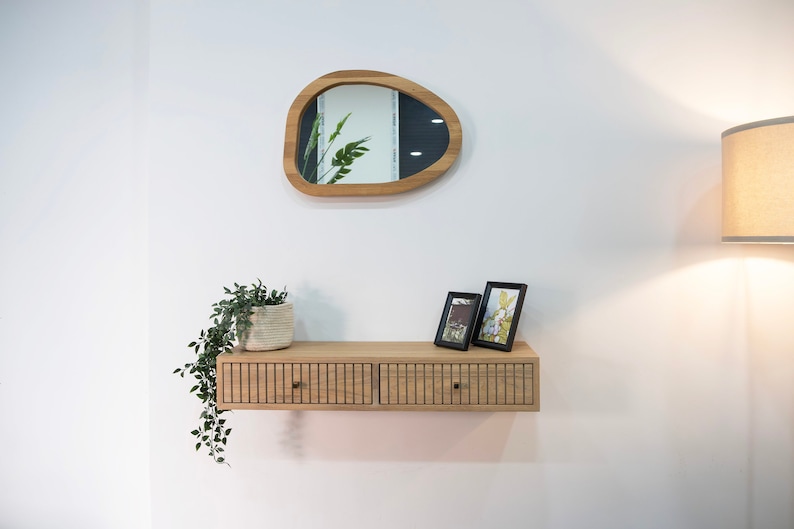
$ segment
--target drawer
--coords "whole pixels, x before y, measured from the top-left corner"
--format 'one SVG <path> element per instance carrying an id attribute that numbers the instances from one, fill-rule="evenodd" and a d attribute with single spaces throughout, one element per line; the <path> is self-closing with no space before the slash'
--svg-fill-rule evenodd
<path id="1" fill-rule="evenodd" d="M 515 342 L 510 353 L 477 347 L 460 352 L 439 347 L 430 342 L 294 342 L 288 349 L 264 352 L 245 351 L 239 346 L 228 352 L 219 354 L 216 361 L 217 377 L 216 395 L 218 409 L 387 411 L 442 411 L 535 412 L 540 410 L 540 367 L 538 355 L 524 342 Z"/>
<path id="2" fill-rule="evenodd" d="M 489 406 L 534 405 L 533 382 L 533 365 L 529 363 L 385 363 L 380 365 L 379 373 L 380 405 L 436 405 Z"/>
<path id="3" fill-rule="evenodd" d="M 222 402 L 218 405 L 243 404 L 329 404 L 334 405 L 357 404 L 372 404 L 372 363 L 289 363 L 267 362 L 226 362 L 221 365 L 222 371 L 217 377 L 223 377 L 222 386 Z"/>

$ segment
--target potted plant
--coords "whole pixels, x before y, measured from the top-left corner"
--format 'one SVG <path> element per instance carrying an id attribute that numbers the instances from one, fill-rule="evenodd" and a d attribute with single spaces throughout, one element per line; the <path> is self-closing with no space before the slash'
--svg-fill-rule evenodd
<path id="1" fill-rule="evenodd" d="M 337 138 L 341 133 L 344 125 L 352 113 L 348 113 L 339 121 L 335 130 L 328 139 L 328 144 L 319 156 L 319 159 L 313 161 L 310 167 L 310 162 L 313 151 L 317 148 L 320 135 L 319 129 L 323 119 L 322 114 L 318 113 L 314 120 L 303 157 L 303 165 L 300 171 L 301 176 L 310 183 L 319 184 L 323 183 L 334 184 L 351 172 L 350 168 L 356 159 L 363 156 L 370 150 L 362 144 L 370 140 L 371 135 L 347 144 L 343 148 L 338 150 L 331 160 L 331 167 L 322 174 L 318 174 L 319 165 L 325 158 Z M 326 183 L 322 180 L 335 169 L 337 170 Z M 307 171 L 311 167 L 312 171 L 306 176 Z"/>
<path id="2" fill-rule="evenodd" d="M 249 350 L 271 350 L 288 347 L 292 341 L 294 327 L 293 322 L 292 304 L 286 302 L 287 294 L 286 289 L 282 291 L 270 290 L 260 280 L 249 287 L 235 283 L 234 291 L 224 286 L 225 298 L 212 305 L 214 311 L 210 317 L 214 325 L 200 332 L 199 339 L 188 344 L 198 356 L 196 360 L 174 370 L 182 377 L 187 373 L 194 376 L 198 382 L 189 390 L 203 402 L 204 408 L 200 416 L 199 427 L 191 432 L 197 441 L 195 446 L 197 451 L 204 445 L 209 449 L 209 455 L 218 463 L 224 463 L 225 459 L 222 454 L 231 430 L 225 426 L 226 420 L 220 417 L 226 410 L 217 409 L 216 378 L 216 356 L 232 350 L 235 339 Z"/>

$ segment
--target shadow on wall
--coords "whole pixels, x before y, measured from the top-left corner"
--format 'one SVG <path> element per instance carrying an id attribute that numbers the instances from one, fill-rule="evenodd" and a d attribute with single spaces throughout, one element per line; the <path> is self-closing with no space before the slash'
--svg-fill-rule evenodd
<path id="1" fill-rule="evenodd" d="M 339 306 L 333 304 L 333 300 L 324 292 L 309 285 L 301 285 L 298 290 L 299 294 L 293 295 L 293 301 L 301 308 L 295 322 L 295 341 L 312 341 L 316 340 L 329 341 L 337 341 L 343 339 L 345 317 L 344 312 Z"/>
<path id="2" fill-rule="evenodd" d="M 269 412 L 267 418 L 257 411 L 237 411 L 238 423 L 246 421 L 250 427 L 242 428 L 238 425 L 235 451 L 238 460 L 259 458 L 264 454 L 280 460 L 286 457 L 297 461 L 389 461 L 412 462 L 418 461 L 481 462 L 531 462 L 537 459 L 537 437 L 536 428 L 537 414 L 508 412 L 389 412 L 287 411 Z M 263 447 L 263 438 L 253 439 L 254 422 L 275 419 L 268 435 L 277 447 Z"/>

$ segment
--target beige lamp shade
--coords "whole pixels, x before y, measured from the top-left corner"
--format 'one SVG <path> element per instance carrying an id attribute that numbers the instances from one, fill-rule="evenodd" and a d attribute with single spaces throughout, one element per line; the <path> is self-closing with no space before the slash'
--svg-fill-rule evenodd
<path id="1" fill-rule="evenodd" d="M 794 243 L 794 116 L 749 123 L 726 130 L 722 135 L 723 199 L 722 242 L 753 243 Z"/>

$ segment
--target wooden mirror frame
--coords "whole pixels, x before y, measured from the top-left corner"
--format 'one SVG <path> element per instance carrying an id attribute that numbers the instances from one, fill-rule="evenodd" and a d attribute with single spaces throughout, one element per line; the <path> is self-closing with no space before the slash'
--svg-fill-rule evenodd
<path id="1" fill-rule="evenodd" d="M 395 75 L 376 71 L 364 70 L 344 70 L 327 74 L 314 81 L 301 91 L 289 109 L 286 126 L 283 163 L 286 175 L 292 185 L 301 192 L 315 196 L 363 196 L 396 194 L 414 189 L 433 181 L 449 169 L 459 154 L 462 142 L 462 132 L 459 119 L 450 106 L 432 92 L 411 81 Z M 444 120 L 449 132 L 449 145 L 441 158 L 427 168 L 411 176 L 393 182 L 358 184 L 316 184 L 306 181 L 298 171 L 298 151 L 301 118 L 308 107 L 322 93 L 337 86 L 357 84 L 373 85 L 396 90 L 413 98 L 432 109 Z"/>

